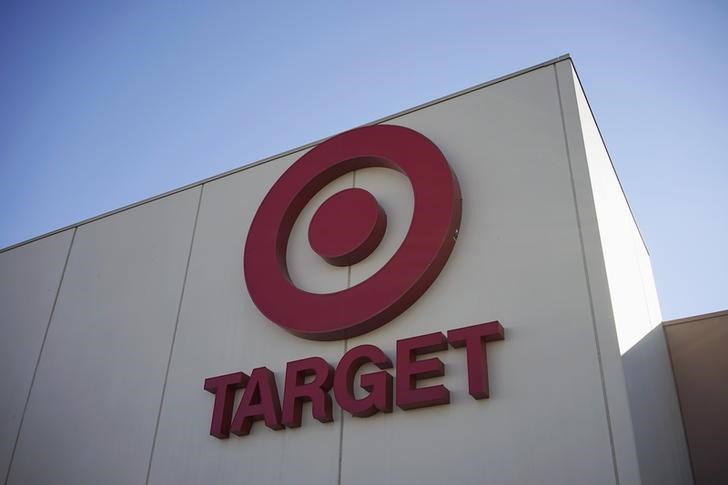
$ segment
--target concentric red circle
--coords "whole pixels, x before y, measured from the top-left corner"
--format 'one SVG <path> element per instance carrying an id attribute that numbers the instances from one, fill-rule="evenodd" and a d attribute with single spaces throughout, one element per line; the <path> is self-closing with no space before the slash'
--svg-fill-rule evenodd
<path id="1" fill-rule="evenodd" d="M 458 182 L 447 161 L 436 145 L 423 135 L 411 129 L 390 125 L 376 125 L 352 130 L 336 136 L 318 145 L 295 162 L 275 183 L 262 202 L 251 224 L 244 252 L 244 274 L 250 296 L 261 312 L 273 322 L 298 336 L 318 340 L 333 340 L 357 336 L 383 325 L 403 312 L 423 294 L 443 268 L 453 248 L 461 218 L 461 197 Z M 399 171 L 409 178 L 414 191 L 414 214 L 406 237 L 391 259 L 374 275 L 357 285 L 335 293 L 317 294 L 304 291 L 293 284 L 287 271 L 286 252 L 291 230 L 302 209 L 319 190 L 343 174 L 366 167 L 385 167 Z"/>
<path id="2" fill-rule="evenodd" d="M 386 230 L 386 214 L 371 193 L 360 188 L 350 188 L 339 192 L 330 197 L 318 208 L 309 225 L 308 237 L 311 248 L 328 263 L 337 266 L 349 266 L 357 263 L 369 256 L 380 243 Z"/>

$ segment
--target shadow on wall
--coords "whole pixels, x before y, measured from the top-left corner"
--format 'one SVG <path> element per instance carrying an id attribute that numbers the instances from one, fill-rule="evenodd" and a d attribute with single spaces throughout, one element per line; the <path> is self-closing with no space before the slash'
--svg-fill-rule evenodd
<path id="1" fill-rule="evenodd" d="M 691 459 L 696 484 L 728 484 L 728 310 L 704 315 L 666 322 L 663 326 L 669 348 Z"/>
<path id="2" fill-rule="evenodd" d="M 687 447 L 680 409 L 678 402 L 670 359 L 662 325 L 658 325 L 623 355 L 622 360 L 641 475 L 643 485 L 693 484 Z M 673 465 L 669 467 L 663 465 L 668 463 Z M 669 473 L 677 469 L 679 473 Z"/>

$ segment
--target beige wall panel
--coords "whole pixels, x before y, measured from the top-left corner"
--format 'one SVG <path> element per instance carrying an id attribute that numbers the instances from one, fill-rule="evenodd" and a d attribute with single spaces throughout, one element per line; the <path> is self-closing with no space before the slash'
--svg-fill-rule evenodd
<path id="1" fill-rule="evenodd" d="M 557 63 L 562 88 L 573 85 L 573 89 L 562 89 L 562 98 L 566 114 L 574 109 L 574 96 L 579 117 L 567 116 L 566 120 L 579 122 L 568 134 L 572 144 L 572 157 L 578 197 L 586 208 L 593 204 L 593 210 L 580 211 L 600 345 L 600 354 L 606 378 L 605 383 L 613 426 L 613 437 L 619 465 L 623 468 L 634 466 L 633 453 L 638 453 L 641 478 L 644 484 L 683 484 L 692 482 L 688 455 L 665 342 L 660 332 L 652 333 L 660 325 L 661 317 L 648 254 L 619 182 L 581 86 L 570 62 Z M 631 413 L 640 421 L 632 424 Z M 587 164 L 578 163 L 585 156 Z M 625 386 L 630 392 L 625 394 Z"/>
<path id="2" fill-rule="evenodd" d="M 338 482 L 339 429 L 335 423 L 322 424 L 312 418 L 309 404 L 304 405 L 304 418 L 302 428 L 272 431 L 261 422 L 255 423 L 248 437 L 233 436 L 222 441 L 209 435 L 214 396 L 202 389 L 205 378 L 237 371 L 249 373 L 255 367 L 266 366 L 275 372 L 282 400 L 285 365 L 290 360 L 319 355 L 334 364 L 343 353 L 343 342 L 313 342 L 293 336 L 269 321 L 257 310 L 247 293 L 242 270 L 243 249 L 251 221 L 262 199 L 284 170 L 304 152 L 298 152 L 205 184 L 190 266 L 150 478 L 151 484 L 182 483 L 329 484 Z M 329 269 L 317 260 L 306 239 L 306 219 L 330 194 L 351 186 L 353 176 L 349 174 L 326 187 L 317 195 L 302 216 L 289 245 L 288 261 L 304 279 L 308 271 L 319 276 L 308 281 L 322 291 L 347 287 L 348 269 Z"/>
<path id="3" fill-rule="evenodd" d="M 728 398 L 728 316 L 728 310 L 691 318 L 668 322 L 664 326 L 670 351 L 690 451 L 696 485 L 728 483 Z"/>
<path id="4" fill-rule="evenodd" d="M 435 142 L 447 157 L 459 179 L 463 196 L 463 217 L 459 239 L 450 260 L 432 287 L 404 314 L 375 332 L 348 341 L 348 348 L 368 342 L 379 346 L 393 358 L 396 339 L 498 319 L 506 329 L 506 340 L 488 345 L 492 398 L 476 402 L 468 394 L 464 351 L 453 349 L 439 355 L 446 363 L 446 377 L 440 380 L 451 390 L 451 405 L 402 412 L 362 419 L 345 416 L 343 431 L 342 484 L 371 483 L 575 483 L 614 483 L 614 473 L 576 219 L 553 66 L 549 66 L 389 121 L 418 130 Z M 381 263 L 367 260 L 352 268 L 352 281 L 359 281 L 359 273 L 372 273 L 368 265 Z M 408 192 L 400 192 L 384 202 L 390 206 L 408 206 Z M 357 174 L 356 186 L 376 185 L 379 174 Z"/>
<path id="5" fill-rule="evenodd" d="M 73 234 L 72 229 L 24 245 L 0 254 L 0 389 L 4 389 L 0 396 L 0 475 L 4 479 L 7 473 L 29 390 L 62 275 Z"/>
<path id="6" fill-rule="evenodd" d="M 657 326 L 622 356 L 628 394 L 643 485 L 680 484 L 689 484 L 693 483 L 690 463 L 680 409 L 676 397 L 675 385 L 664 333 L 662 326 Z"/>
<path id="7" fill-rule="evenodd" d="M 621 484 L 640 483 L 640 474 L 619 348 L 618 331 L 615 327 L 614 309 L 607 276 L 599 227 L 600 215 L 595 204 L 593 184 L 602 183 L 590 177 L 591 166 L 587 146 L 591 146 L 585 135 L 581 121 L 577 92 L 580 88 L 576 82 L 570 60 L 556 63 L 555 68 L 559 84 L 559 95 L 564 116 L 564 129 L 569 150 L 571 173 L 577 205 L 577 214 L 582 242 L 585 274 L 591 300 L 592 322 L 595 332 L 595 342 L 603 381 L 604 401 L 610 423 L 610 439 L 614 452 L 614 465 Z"/>
<path id="8" fill-rule="evenodd" d="M 27 410 L 9 480 L 10 484 L 42 483 L 85 484 L 144 483 L 150 454 L 200 193 L 198 187 L 100 219 L 80 227 L 77 231 Z"/>
<path id="9" fill-rule="evenodd" d="M 575 93 L 582 138 L 588 166 L 588 177 L 597 217 L 599 240 L 601 244 L 601 256 L 606 272 L 620 353 L 623 354 L 650 331 L 661 323 L 660 307 L 650 302 L 656 302 L 657 298 L 654 288 L 646 288 L 643 281 L 641 260 L 649 260 L 646 248 L 642 240 L 600 134 L 581 86 L 573 70 L 568 68 L 570 63 L 563 63 L 558 67 L 563 71 L 565 82 L 570 77 Z M 593 223 L 585 217 L 585 225 Z M 568 93 L 564 93 L 564 98 L 569 99 Z M 647 266 L 647 270 L 651 277 L 651 269 Z"/>

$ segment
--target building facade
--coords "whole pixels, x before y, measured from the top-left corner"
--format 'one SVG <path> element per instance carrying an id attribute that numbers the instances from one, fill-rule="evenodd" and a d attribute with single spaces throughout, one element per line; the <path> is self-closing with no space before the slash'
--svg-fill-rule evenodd
<path id="1" fill-rule="evenodd" d="M 692 482 L 691 465 L 648 255 L 569 57 L 565 56 L 344 133 L 6 249 L 0 255 L 0 382 L 6 391 L 0 400 L 0 468 L 9 484 L 36 483 L 296 483 L 684 484 Z M 387 218 L 384 232 L 377 211 L 363 215 L 372 203 L 343 199 L 351 211 L 316 212 L 333 196 L 353 188 L 369 194 Z M 348 248 L 341 260 L 325 251 L 329 240 Z M 481 325 L 482 337 L 464 337 L 463 328 Z M 347 236 L 363 229 L 366 238 L 341 239 L 342 226 Z"/>

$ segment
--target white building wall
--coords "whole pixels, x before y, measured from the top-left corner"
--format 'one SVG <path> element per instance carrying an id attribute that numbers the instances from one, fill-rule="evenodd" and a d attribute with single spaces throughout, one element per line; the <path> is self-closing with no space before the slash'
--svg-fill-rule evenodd
<path id="1" fill-rule="evenodd" d="M 74 230 L 70 229 L 0 254 L 0 390 L 0 473 L 4 480 L 7 475 L 36 367 L 56 299 L 57 292 L 64 269 Z"/>
<path id="2" fill-rule="evenodd" d="M 341 483 L 461 483 L 476 479 L 493 483 L 616 483 L 598 361 L 595 349 L 570 174 L 553 65 L 548 66 L 443 103 L 388 121 L 418 130 L 435 142 L 447 157 L 459 179 L 463 195 L 463 218 L 459 238 L 448 264 L 428 292 L 401 317 L 377 331 L 351 340 L 347 346 L 373 342 L 391 355 L 398 338 L 498 319 L 506 329 L 506 340 L 488 345 L 491 399 L 475 402 L 467 393 L 464 353 L 453 349 L 441 355 L 447 366 L 445 384 L 451 391 L 451 405 L 364 419 L 344 417 Z M 360 268 L 351 269 L 354 282 Z M 366 272 L 369 261 L 359 265 Z M 357 175 L 357 186 L 365 180 Z"/>
<path id="3" fill-rule="evenodd" d="M 634 432 L 643 484 L 692 484 L 689 456 L 665 336 L 661 326 L 662 319 L 647 248 L 640 234 L 575 71 L 559 65 L 563 79 L 571 78 L 575 89 L 568 94 L 575 94 L 581 137 L 575 137 L 583 143 L 597 222 L 600 250 L 594 250 L 595 264 L 604 266 L 608 284 L 609 303 L 614 323 L 604 327 L 616 329 L 634 426 Z M 615 374 L 620 374 L 622 370 L 616 369 Z"/>
<path id="4" fill-rule="evenodd" d="M 97 484 L 131 484 L 145 481 L 180 299 L 200 190 L 195 188 L 85 224 L 77 230 L 30 396 L 8 480 L 9 484 L 52 483 Z"/>
<path id="5" fill-rule="evenodd" d="M 253 483 L 257 484 L 300 483 L 324 484 L 337 482 L 339 431 L 336 424 L 322 424 L 312 419 L 308 404 L 301 428 L 275 432 L 266 428 L 261 421 L 255 424 L 249 436 L 221 441 L 209 435 L 213 396 L 203 390 L 204 378 L 236 371 L 250 372 L 255 367 L 266 366 L 276 373 L 281 396 L 286 361 L 317 355 L 335 364 L 343 353 L 344 342 L 311 342 L 291 335 L 264 319 L 247 295 L 242 273 L 242 256 L 247 230 L 261 200 L 275 181 L 303 152 L 298 152 L 204 185 L 198 223 L 171 364 L 149 483 Z M 318 282 L 321 288 L 346 285 L 346 271 L 332 271 Z"/>
<path id="6" fill-rule="evenodd" d="M 610 295 L 599 229 L 599 215 L 595 205 L 595 181 L 590 176 L 590 169 L 576 96 L 576 86 L 572 77 L 573 71 L 570 61 L 564 61 L 555 66 L 559 87 L 559 95 L 563 112 L 564 138 L 569 150 L 570 172 L 573 182 L 574 197 L 577 202 L 575 209 L 579 230 L 583 261 L 584 281 L 589 294 L 590 322 L 593 326 L 595 350 L 599 364 L 605 410 L 610 424 L 609 432 L 610 444 L 613 450 L 614 467 L 621 483 L 634 483 L 640 477 L 630 413 L 618 343 L 618 331 L 615 325 L 613 302 Z M 623 218 L 630 214 L 621 214 Z"/>
<path id="7" fill-rule="evenodd" d="M 449 262 L 431 288 L 406 312 L 380 329 L 347 341 L 317 342 L 296 338 L 265 319 L 249 299 L 242 274 L 242 254 L 248 227 L 263 197 L 281 174 L 305 152 L 305 148 L 78 227 L 11 467 L 9 483 L 400 483 L 486 482 L 491 483 L 640 483 L 636 453 L 601 242 L 570 60 L 544 65 L 392 117 L 383 122 L 413 128 L 431 139 L 446 156 L 460 181 L 463 195 L 463 218 L 459 237 Z M 335 422 L 323 424 L 313 420 L 306 404 L 302 428 L 272 431 L 258 421 L 249 436 L 219 440 L 208 435 L 214 397 L 201 388 L 206 377 L 267 366 L 275 372 L 281 394 L 286 361 L 318 355 L 335 365 L 347 348 L 366 343 L 378 345 L 393 359 L 396 339 L 496 320 L 505 326 L 506 340 L 487 344 L 491 398 L 475 402 L 468 394 L 464 349 L 453 349 L 437 354 L 447 365 L 443 383 L 451 390 L 451 404 L 360 419 L 334 411 Z M 310 291 L 329 292 L 358 283 L 377 270 L 400 243 L 412 213 L 412 194 L 406 179 L 385 169 L 366 169 L 342 177 L 321 191 L 299 219 L 289 243 L 288 259 L 294 281 Z M 367 260 L 350 268 L 333 268 L 321 262 L 306 244 L 305 230 L 314 209 L 329 195 L 351 185 L 371 190 L 388 213 L 390 226 L 380 247 Z M 0 254 L 5 259 L 23 251 L 23 246 Z M 60 270 L 49 264 L 48 282 Z"/>

